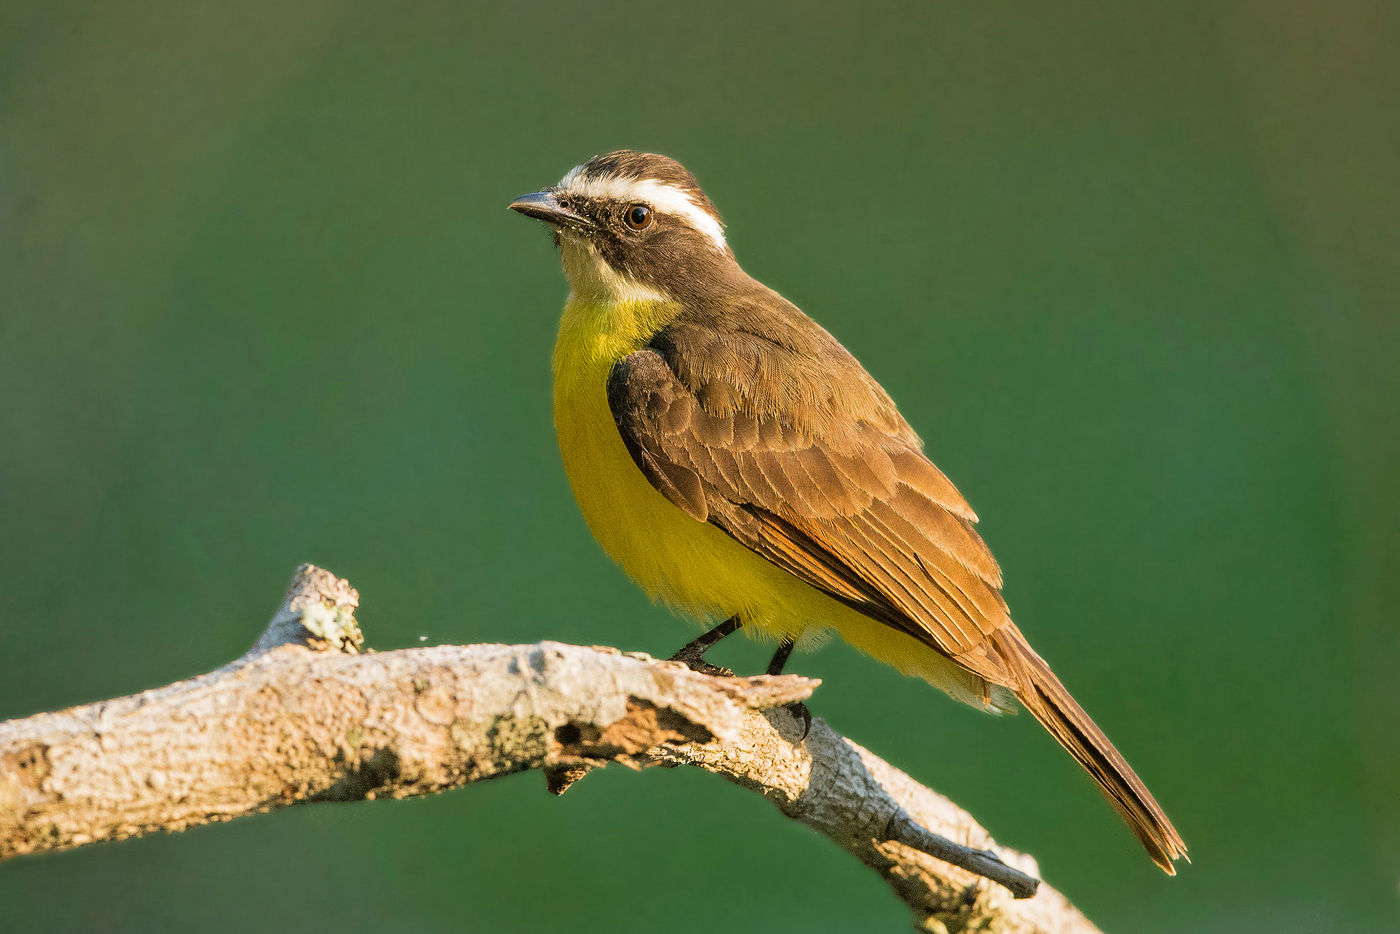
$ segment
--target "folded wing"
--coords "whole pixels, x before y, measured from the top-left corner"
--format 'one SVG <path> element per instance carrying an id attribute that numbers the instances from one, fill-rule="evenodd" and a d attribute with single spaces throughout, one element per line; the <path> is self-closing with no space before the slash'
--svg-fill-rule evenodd
<path id="1" fill-rule="evenodd" d="M 711 522 L 741 543 L 812 586 L 952 659 L 977 679 L 1008 688 L 1093 777 L 1159 866 L 1173 874 L 1172 860 L 1186 853 L 1183 842 L 1147 788 L 1011 622 L 1000 592 L 1001 571 L 973 526 L 976 516 L 954 486 L 923 454 L 921 443 L 880 387 L 837 342 L 815 325 L 790 316 L 767 319 L 762 334 L 745 329 L 742 317 L 723 327 L 677 324 L 615 366 L 608 384 L 609 405 L 632 459 L 658 491 L 698 521 Z M 993 704 L 994 693 L 984 689 L 979 695 Z"/>

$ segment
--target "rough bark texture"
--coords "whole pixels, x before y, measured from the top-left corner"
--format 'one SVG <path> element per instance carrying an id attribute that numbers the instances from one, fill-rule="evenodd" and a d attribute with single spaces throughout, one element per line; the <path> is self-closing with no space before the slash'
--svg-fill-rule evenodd
<path id="1" fill-rule="evenodd" d="M 805 740 L 785 705 L 808 697 L 819 682 L 797 676 L 709 677 L 679 665 L 610 649 L 559 644 L 443 646 L 359 655 L 362 638 L 353 615 L 359 597 L 349 584 L 322 570 L 304 565 L 267 630 L 246 656 L 209 674 L 129 697 L 0 723 L 0 858 L 200 825 L 299 803 L 424 795 L 515 772 L 542 768 L 556 793 L 597 765 L 693 765 L 759 792 L 790 816 L 835 841 L 885 878 L 927 931 L 1090 932 L 1097 930 L 1058 893 L 1036 882 L 1031 858 L 997 846 L 967 813 L 816 720 Z"/>

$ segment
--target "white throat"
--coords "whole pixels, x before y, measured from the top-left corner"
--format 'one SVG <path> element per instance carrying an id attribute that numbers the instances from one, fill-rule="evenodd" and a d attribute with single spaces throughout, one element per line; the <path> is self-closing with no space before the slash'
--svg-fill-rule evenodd
<path id="1" fill-rule="evenodd" d="M 571 289 L 570 299 L 607 304 L 665 302 L 671 300 L 665 293 L 617 272 L 603 258 L 593 244 L 566 231 L 560 231 L 560 248 L 563 269 Z"/>

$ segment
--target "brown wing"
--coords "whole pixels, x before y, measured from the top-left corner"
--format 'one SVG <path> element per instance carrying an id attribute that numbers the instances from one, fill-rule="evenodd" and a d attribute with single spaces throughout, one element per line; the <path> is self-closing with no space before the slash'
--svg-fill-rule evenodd
<path id="1" fill-rule="evenodd" d="M 615 367 L 609 382 L 609 403 L 624 441 L 637 465 L 658 490 L 696 519 L 711 522 L 742 543 L 817 588 L 945 653 L 988 680 L 1007 684 L 1009 673 L 985 637 L 1008 623 L 998 566 L 972 526 L 976 516 L 954 486 L 921 452 L 918 438 L 900 417 L 888 397 L 838 343 L 810 321 L 788 334 L 781 318 L 759 335 L 743 329 L 672 325 L 648 348 L 629 355 Z"/>
<path id="2" fill-rule="evenodd" d="M 1145 785 L 1012 624 L 1000 594 L 1000 570 L 972 526 L 977 518 L 951 483 L 922 453 L 920 442 L 881 389 L 834 339 L 786 303 L 775 308 L 731 307 L 705 323 L 674 324 L 616 366 L 608 383 L 610 408 L 632 458 L 657 489 L 697 520 L 711 522 L 745 545 L 822 591 L 942 652 L 987 681 L 1006 686 L 1093 777 L 1160 867 L 1173 874 L 1172 860 L 1186 854 L 1183 842 Z"/>

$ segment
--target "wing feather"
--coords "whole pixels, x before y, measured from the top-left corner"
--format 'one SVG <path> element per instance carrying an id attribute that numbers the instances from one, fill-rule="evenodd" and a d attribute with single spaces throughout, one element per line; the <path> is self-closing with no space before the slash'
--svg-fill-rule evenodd
<path id="1" fill-rule="evenodd" d="M 985 637 L 1008 623 L 998 566 L 971 525 L 976 516 L 949 480 L 923 454 L 919 442 L 877 385 L 841 350 L 852 372 L 815 374 L 799 387 L 804 368 L 779 366 L 780 342 L 741 342 L 758 360 L 730 360 L 728 367 L 670 360 L 685 350 L 684 343 L 671 336 L 627 357 L 615 367 L 608 385 L 610 407 L 627 448 L 652 485 L 694 518 L 709 522 L 804 581 L 939 650 L 990 680 L 1005 680 L 1007 672 Z M 793 411 L 745 380 L 724 381 L 721 373 L 784 372 L 783 399 L 807 399 L 809 404 Z"/>

